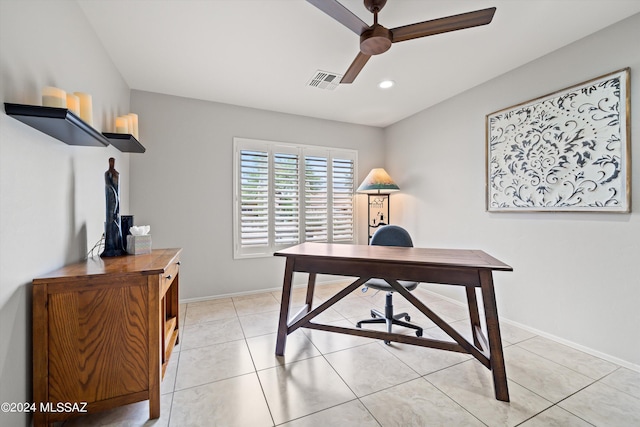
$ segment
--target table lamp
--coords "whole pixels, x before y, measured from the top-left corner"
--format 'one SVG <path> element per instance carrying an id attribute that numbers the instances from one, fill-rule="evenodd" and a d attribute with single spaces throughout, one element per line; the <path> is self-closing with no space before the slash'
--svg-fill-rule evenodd
<path id="1" fill-rule="evenodd" d="M 369 173 L 357 189 L 356 192 L 361 193 L 366 193 L 368 196 L 368 243 L 373 234 L 378 227 L 389 224 L 389 200 L 390 192 L 399 190 L 398 186 L 383 168 L 374 168 Z"/>

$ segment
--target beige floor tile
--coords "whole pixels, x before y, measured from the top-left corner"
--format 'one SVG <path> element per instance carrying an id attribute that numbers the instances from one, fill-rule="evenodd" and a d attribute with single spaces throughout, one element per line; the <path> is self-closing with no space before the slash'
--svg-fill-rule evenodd
<path id="1" fill-rule="evenodd" d="M 506 365 L 507 377 L 512 380 L 550 401 L 556 403 L 592 383 L 594 380 L 570 369 L 516 346 L 511 346 L 504 349 L 504 354 Z"/>
<path id="2" fill-rule="evenodd" d="M 69 420 L 63 423 L 64 427 L 165 427 L 169 425 L 169 420 L 171 409 L 173 394 L 167 394 L 162 396 L 160 401 L 161 407 L 161 413 L 159 418 L 155 419 L 149 419 L 149 408 L 148 401 L 144 401 L 131 404 L 94 414 L 90 414 Z"/>
<path id="3" fill-rule="evenodd" d="M 302 331 L 296 331 L 287 337 L 284 357 L 275 356 L 275 350 L 277 334 L 271 334 L 248 338 L 247 342 L 256 370 L 261 370 L 313 357 L 319 356 L 321 354 Z"/>
<path id="4" fill-rule="evenodd" d="M 413 292 L 412 290 L 413 295 L 414 295 L 424 303 L 428 305 L 430 303 L 443 300 L 443 298 L 436 294 L 424 288 L 424 285 L 419 284 L 417 288 Z"/>
<path id="5" fill-rule="evenodd" d="M 318 330 L 307 329 L 303 329 L 303 331 L 314 345 L 321 353 L 326 354 L 333 352 L 363 345 L 371 343 L 372 339 L 356 336 L 335 333 Z M 345 319 L 340 321 L 332 322 L 327 322 L 327 324 L 343 327 L 352 328 L 356 326 Z"/>
<path id="6" fill-rule="evenodd" d="M 175 390 L 179 390 L 250 373 L 254 371 L 254 366 L 245 339 L 224 343 L 184 350 L 180 353 L 180 361 L 175 382 Z"/>
<path id="7" fill-rule="evenodd" d="M 295 420 L 281 425 L 283 427 L 326 427 L 341 426 L 374 427 L 379 427 L 380 425 L 373 417 L 367 409 L 359 401 L 354 400 Z"/>
<path id="8" fill-rule="evenodd" d="M 640 372 L 636 372 L 626 368 L 620 368 L 602 379 L 601 382 L 628 394 L 636 398 L 640 399 Z"/>
<path id="9" fill-rule="evenodd" d="M 447 426 L 483 426 L 483 424 L 463 408 L 422 378 L 421 378 L 360 398 L 363 403 L 383 427 L 391 426 L 404 427 Z"/>
<path id="10" fill-rule="evenodd" d="M 279 320 L 279 311 L 270 311 L 267 312 L 245 315 L 238 317 L 243 330 L 244 336 L 248 338 L 277 332 Z"/>
<path id="11" fill-rule="evenodd" d="M 241 295 L 234 296 L 230 297 L 231 300 L 235 302 L 243 301 L 254 300 L 259 302 L 261 298 L 269 297 L 271 295 L 272 297 L 272 292 L 266 291 L 262 292 L 260 292 Z"/>
<path id="12" fill-rule="evenodd" d="M 441 318 L 448 322 L 453 322 L 469 318 L 469 314 L 468 309 L 466 306 L 459 305 L 449 301 L 443 300 L 439 301 L 436 301 L 427 305 L 430 309 L 436 313 Z"/>
<path id="13" fill-rule="evenodd" d="M 305 287 L 297 288 L 292 289 L 291 300 L 291 305 L 301 306 L 305 304 L 306 300 L 306 296 L 307 290 L 306 285 Z M 282 296 L 282 292 L 280 289 L 279 291 L 271 292 L 271 295 L 280 303 Z M 313 301 L 316 305 L 324 300 L 318 296 L 314 294 Z"/>
<path id="14" fill-rule="evenodd" d="M 533 338 L 517 344 L 518 346 L 576 371 L 593 379 L 598 379 L 614 371 L 617 367 L 617 365 L 575 349 L 542 337 L 537 336 Z"/>
<path id="15" fill-rule="evenodd" d="M 455 340 L 451 337 L 443 330 L 436 326 L 435 327 L 429 328 L 424 331 L 424 336 L 443 341 L 455 343 Z M 463 325 L 458 325 L 459 330 Z M 455 327 L 454 329 L 460 333 Z M 467 322 L 469 321 L 464 321 Z M 464 338 L 464 333 L 463 336 Z"/>
<path id="16" fill-rule="evenodd" d="M 212 300 L 216 303 L 211 302 L 206 304 L 200 303 L 193 303 L 188 305 L 183 325 L 191 325 L 193 324 L 233 318 L 237 318 L 235 307 L 231 300 Z"/>
<path id="17" fill-rule="evenodd" d="M 449 397 L 487 425 L 494 426 L 514 426 L 530 418 L 536 414 L 551 406 L 550 402 L 512 381 L 508 381 L 508 386 L 510 397 L 510 402 L 503 402 L 495 399 L 492 373 L 476 360 L 471 360 L 428 375 L 424 377 Z"/>
<path id="18" fill-rule="evenodd" d="M 593 425 L 557 406 L 554 406 L 550 408 L 532 418 L 520 425 L 520 427 L 590 427 Z"/>
<path id="19" fill-rule="evenodd" d="M 357 396 L 363 396 L 420 377 L 417 373 L 381 346 L 374 342 L 360 347 L 339 351 L 325 355 L 326 359 Z"/>
<path id="20" fill-rule="evenodd" d="M 179 353 L 173 352 L 171 356 L 163 379 L 161 385 L 161 394 L 165 394 L 172 393 L 174 390 L 177 371 L 179 359 Z"/>
<path id="21" fill-rule="evenodd" d="M 234 297 L 233 300 L 236 310 L 238 316 L 242 316 L 273 311 L 279 311 L 280 307 L 279 301 L 270 294 L 272 293 L 267 293 L 263 294 L 238 297 Z"/>
<path id="22" fill-rule="evenodd" d="M 214 426 L 237 427 L 250 427 L 272 426 L 273 423 L 257 377 L 255 373 L 249 374 L 175 392 L 171 412 L 170 427 L 207 427 Z M 250 408 L 246 405 L 250 402 Z"/>
<path id="23" fill-rule="evenodd" d="M 505 322 L 500 322 L 500 327 L 501 335 L 503 343 L 511 344 L 515 344 L 525 340 L 527 340 L 536 336 L 535 334 L 513 325 Z"/>
<path id="24" fill-rule="evenodd" d="M 352 400 L 356 397 L 323 357 L 316 357 L 257 372 L 275 423 L 280 424 Z"/>
<path id="25" fill-rule="evenodd" d="M 332 308 L 328 308 L 319 315 L 312 320 L 313 323 L 324 323 L 336 321 L 345 319 L 346 318 Z M 291 318 L 300 310 L 301 306 L 293 306 L 290 311 L 289 316 Z M 318 306 L 314 306 L 315 309 Z"/>
<path id="26" fill-rule="evenodd" d="M 200 301 L 192 302 L 185 304 L 189 307 L 194 308 L 199 308 L 213 305 L 217 304 L 233 302 L 231 297 L 226 297 L 228 298 L 214 298 Z"/>
<path id="27" fill-rule="evenodd" d="M 640 426 L 640 399 L 636 398 L 600 382 L 597 382 L 592 385 L 571 396 L 557 405 L 593 424 L 599 426 Z"/>
<path id="28" fill-rule="evenodd" d="M 187 306 L 189 304 L 184 303 L 180 303 L 182 304 L 179 304 L 179 319 L 180 325 L 184 325 L 184 321 L 186 316 L 186 312 Z"/>
<path id="29" fill-rule="evenodd" d="M 417 346 L 392 343 L 392 346 L 385 346 L 391 353 L 421 375 L 426 375 L 469 360 L 472 356 L 467 354 Z"/>
<path id="30" fill-rule="evenodd" d="M 370 312 L 372 308 L 376 308 L 380 309 L 382 307 L 375 306 L 370 304 L 370 302 L 362 298 L 344 298 L 331 307 L 336 311 L 346 318 L 355 317 L 367 318 L 370 317 Z"/>
<path id="31" fill-rule="evenodd" d="M 352 282 L 344 281 L 346 282 L 328 284 L 324 285 L 317 285 L 315 288 L 314 296 L 319 298 L 325 301 L 332 297 L 338 292 L 347 286 Z M 355 298 L 361 294 L 360 287 L 346 296 L 345 298 Z"/>
<path id="32" fill-rule="evenodd" d="M 181 331 L 181 351 L 185 350 L 224 342 L 233 341 L 244 338 L 244 336 L 238 318 L 229 319 L 202 323 L 184 326 Z"/>

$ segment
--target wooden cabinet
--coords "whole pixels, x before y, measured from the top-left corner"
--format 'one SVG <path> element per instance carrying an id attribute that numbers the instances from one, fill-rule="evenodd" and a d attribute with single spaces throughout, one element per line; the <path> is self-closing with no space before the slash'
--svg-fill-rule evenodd
<path id="1" fill-rule="evenodd" d="M 150 418 L 157 418 L 160 414 L 160 385 L 173 349 L 179 338 L 179 306 L 178 302 L 180 257 L 181 249 L 160 249 L 146 255 L 94 258 L 62 268 L 42 277 L 33 280 L 33 392 L 36 409 L 34 416 L 34 426 L 46 425 L 87 412 L 91 413 L 148 399 Z"/>

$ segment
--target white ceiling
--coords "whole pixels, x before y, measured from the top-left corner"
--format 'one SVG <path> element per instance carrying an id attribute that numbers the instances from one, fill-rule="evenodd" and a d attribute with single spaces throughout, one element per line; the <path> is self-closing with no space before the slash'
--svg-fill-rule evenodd
<path id="1" fill-rule="evenodd" d="M 492 23 L 488 25 L 394 44 L 388 52 L 371 58 L 353 84 L 340 86 L 331 92 L 306 85 L 318 69 L 343 74 L 358 53 L 359 36 L 303 0 L 77 0 L 129 87 L 135 89 L 346 122 L 384 127 L 411 115 L 634 14 L 640 12 L 640 0 L 389 0 L 379 16 L 379 22 L 389 28 L 495 6 L 497 10 Z M 372 24 L 372 16 L 360 0 L 341 0 L 342 4 L 366 22 Z M 387 90 L 377 89 L 377 82 L 392 78 L 397 86 Z"/>

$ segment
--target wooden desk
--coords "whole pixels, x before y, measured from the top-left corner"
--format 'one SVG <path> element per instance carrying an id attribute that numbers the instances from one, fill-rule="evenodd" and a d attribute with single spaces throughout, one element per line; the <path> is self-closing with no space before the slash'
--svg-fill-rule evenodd
<path id="1" fill-rule="evenodd" d="M 104 258 L 97 257 L 61 268 L 45 276 L 33 280 L 33 396 L 36 407 L 34 418 L 34 426 L 48 425 L 86 412 L 91 413 L 148 399 L 150 418 L 158 418 L 160 414 L 160 385 L 174 345 L 178 342 L 179 322 L 178 288 L 179 282 L 180 249 L 161 249 L 146 255 L 133 255 Z M 58 404 L 79 404 L 71 410 L 59 410 Z"/>
<path id="2" fill-rule="evenodd" d="M 304 243 L 273 254 L 286 257 L 286 262 L 276 347 L 276 355 L 284 355 L 287 335 L 301 327 L 372 338 L 471 354 L 486 367 L 492 371 L 496 399 L 509 402 L 509 397 L 492 276 L 492 271 L 512 271 L 511 267 L 479 250 L 434 249 L 313 243 Z M 399 293 L 451 337 L 455 342 L 442 341 L 433 339 L 372 330 L 339 327 L 310 322 L 316 317 L 371 278 L 380 278 L 386 281 Z M 465 286 L 473 338 L 473 343 L 468 342 L 463 336 L 399 284 L 396 280 L 404 280 Z M 312 310 L 316 274 L 350 276 L 359 278 L 332 297 Z M 305 305 L 300 311 L 289 319 L 293 272 L 309 273 Z M 486 337 L 482 330 L 475 289 L 481 288 L 487 331 Z"/>

